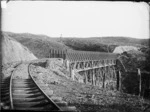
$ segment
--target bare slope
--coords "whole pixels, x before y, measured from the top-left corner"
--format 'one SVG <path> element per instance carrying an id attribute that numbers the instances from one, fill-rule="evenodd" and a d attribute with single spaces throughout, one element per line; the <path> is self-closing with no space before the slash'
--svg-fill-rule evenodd
<path id="1" fill-rule="evenodd" d="M 122 52 L 133 50 L 138 51 L 138 48 L 133 46 L 119 46 L 115 48 L 113 52 L 114 53 L 124 53 Z"/>
<path id="2" fill-rule="evenodd" d="M 13 39 L 6 34 L 4 34 L 2 38 L 2 63 L 4 64 L 20 61 L 27 61 L 35 59 L 37 59 L 33 54 L 33 53 L 28 50 L 28 48 L 22 45 L 18 42 Z"/>

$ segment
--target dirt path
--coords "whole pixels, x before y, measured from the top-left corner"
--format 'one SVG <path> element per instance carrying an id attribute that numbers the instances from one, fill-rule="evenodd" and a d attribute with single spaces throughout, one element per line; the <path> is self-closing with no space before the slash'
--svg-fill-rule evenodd
<path id="1" fill-rule="evenodd" d="M 29 77 L 28 70 L 28 63 L 23 63 L 17 67 L 14 72 L 13 78 L 26 79 L 30 78 Z"/>

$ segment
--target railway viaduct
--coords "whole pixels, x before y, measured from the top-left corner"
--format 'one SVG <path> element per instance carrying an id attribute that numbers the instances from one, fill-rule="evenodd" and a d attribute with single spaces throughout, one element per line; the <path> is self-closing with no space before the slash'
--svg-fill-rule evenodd
<path id="1" fill-rule="evenodd" d="M 119 68 L 118 70 L 117 64 L 118 58 L 118 54 L 112 53 L 97 52 L 83 51 L 70 50 L 66 51 L 56 50 L 52 49 L 49 54 L 49 58 L 63 58 L 63 62 L 70 74 L 70 76 L 72 79 L 73 80 L 83 83 L 91 85 L 98 86 L 104 88 L 115 89 L 119 89 L 121 85 L 120 81 L 121 73 Z"/>

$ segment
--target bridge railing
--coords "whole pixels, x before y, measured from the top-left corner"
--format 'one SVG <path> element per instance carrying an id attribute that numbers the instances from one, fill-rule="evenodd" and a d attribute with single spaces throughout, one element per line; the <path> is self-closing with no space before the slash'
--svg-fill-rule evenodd
<path id="1" fill-rule="evenodd" d="M 61 49 L 50 49 L 49 52 L 49 58 L 61 58 L 66 59 L 66 52 L 68 51 Z"/>
<path id="2" fill-rule="evenodd" d="M 67 61 L 72 63 L 73 62 L 85 62 L 90 63 L 91 60 L 92 64 L 93 65 L 89 64 L 87 65 L 90 67 L 94 66 L 92 67 L 99 66 L 99 67 L 106 66 L 114 65 L 116 64 L 117 54 L 111 53 L 98 52 L 82 51 L 69 50 L 63 49 L 52 49 L 54 48 L 50 49 L 49 54 L 49 58 L 61 58 L 63 59 L 66 66 L 67 66 Z"/>

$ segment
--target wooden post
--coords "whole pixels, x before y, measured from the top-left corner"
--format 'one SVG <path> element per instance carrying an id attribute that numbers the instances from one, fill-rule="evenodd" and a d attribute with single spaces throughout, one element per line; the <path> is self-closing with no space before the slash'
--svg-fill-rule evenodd
<path id="1" fill-rule="evenodd" d="M 105 88 L 105 72 L 106 71 L 102 70 L 103 80 L 103 88 Z"/>
<path id="2" fill-rule="evenodd" d="M 84 71 L 85 77 L 85 83 L 86 85 L 88 81 L 87 77 L 88 73 L 85 73 L 88 71 Z"/>
<path id="3" fill-rule="evenodd" d="M 111 75 L 110 66 L 108 66 L 107 69 L 108 73 L 107 71 L 108 75 L 107 73 L 108 77 L 108 80 L 111 80 Z"/>
<path id="4" fill-rule="evenodd" d="M 114 78 L 117 78 L 116 70 L 114 66 L 115 65 L 112 66 L 113 70 L 113 74 Z"/>
<path id="5" fill-rule="evenodd" d="M 121 87 L 122 85 L 121 86 L 122 80 L 121 82 L 122 79 L 120 69 L 119 71 L 119 91 L 121 91 Z"/>
<path id="6" fill-rule="evenodd" d="M 58 58 L 58 50 L 56 50 L 56 58 Z"/>
<path id="7" fill-rule="evenodd" d="M 49 58 L 51 58 L 51 48 L 49 51 Z"/>
<path id="8" fill-rule="evenodd" d="M 58 58 L 58 50 L 56 50 L 56 58 Z"/>
<path id="9" fill-rule="evenodd" d="M 90 83 L 90 70 L 88 70 L 86 71 L 87 75 L 87 82 Z"/>
<path id="10" fill-rule="evenodd" d="M 60 51 L 60 50 L 58 50 L 58 58 L 60 58 L 60 54 L 61 56 Z"/>
<path id="11" fill-rule="evenodd" d="M 92 70 L 93 69 L 89 70 L 90 79 L 90 83 L 92 86 Z"/>
<path id="12" fill-rule="evenodd" d="M 94 69 L 96 70 L 95 73 L 95 84 L 97 87 L 99 79 L 98 74 L 98 69 Z"/>
<path id="13" fill-rule="evenodd" d="M 117 90 L 119 90 L 119 81 L 120 83 L 119 76 L 119 71 L 117 71 L 116 74 L 117 81 L 116 86 Z"/>
<path id="14" fill-rule="evenodd" d="M 61 49 L 61 57 L 63 60 L 63 51 Z"/>
<path id="15" fill-rule="evenodd" d="M 69 64 L 70 74 L 71 79 L 74 80 L 74 74 L 75 76 L 73 66 L 70 62 Z"/>
<path id="16" fill-rule="evenodd" d="M 52 48 L 51 54 L 51 58 L 53 58 L 54 54 L 54 50 Z"/>
<path id="17" fill-rule="evenodd" d="M 138 69 L 139 82 L 139 96 L 141 96 L 141 73 L 139 68 Z"/>
<path id="18" fill-rule="evenodd" d="M 56 50 L 54 50 L 54 58 L 56 58 Z"/>
<path id="19" fill-rule="evenodd" d="M 93 71 L 92 76 L 93 76 L 92 79 L 93 84 L 95 87 L 95 71 L 96 70 L 92 69 L 92 73 Z"/>
<path id="20" fill-rule="evenodd" d="M 71 65 L 69 62 L 69 68 L 70 76 L 72 79 L 72 74 Z"/>
<path id="21" fill-rule="evenodd" d="M 98 69 L 99 77 L 99 86 L 102 86 L 100 85 L 101 83 L 102 75 L 101 68 Z"/>

